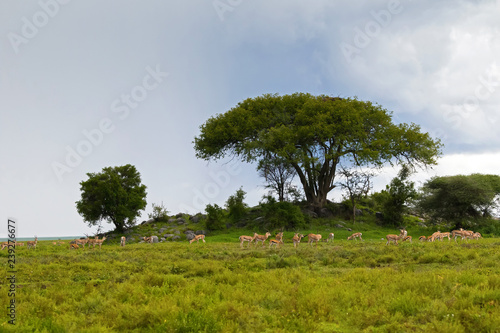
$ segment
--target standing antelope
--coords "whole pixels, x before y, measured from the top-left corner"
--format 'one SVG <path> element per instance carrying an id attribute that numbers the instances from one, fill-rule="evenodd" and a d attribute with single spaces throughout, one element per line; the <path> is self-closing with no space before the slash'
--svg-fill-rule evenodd
<path id="1" fill-rule="evenodd" d="M 276 238 L 277 241 L 282 242 L 283 240 L 283 232 L 278 232 L 280 233 L 277 233 L 275 238 Z"/>
<path id="2" fill-rule="evenodd" d="M 259 235 L 256 233 L 254 233 L 255 246 L 256 245 L 258 244 L 258 242 L 262 242 L 262 246 L 264 246 L 264 244 L 268 237 L 271 236 L 271 233 L 267 231 L 265 235 Z"/>
<path id="3" fill-rule="evenodd" d="M 274 239 L 272 239 L 268 242 L 270 243 L 269 248 L 270 248 L 274 245 L 279 248 L 279 245 L 284 243 L 280 240 Z"/>
<path id="4" fill-rule="evenodd" d="M 27 241 L 27 247 L 28 249 L 32 248 L 36 249 L 37 241 L 37 237 L 35 234 L 35 240 L 33 241 Z"/>
<path id="5" fill-rule="evenodd" d="M 98 243 L 99 247 L 100 250 L 103 243 L 106 239 L 106 238 L 104 235 L 103 238 L 99 240 L 97 236 L 96 239 L 94 241 L 94 248 L 96 243 L 97 245 Z"/>
<path id="6" fill-rule="evenodd" d="M 327 243 L 328 242 L 331 240 L 333 243 L 334 237 L 334 233 L 330 233 L 327 239 Z"/>
<path id="7" fill-rule="evenodd" d="M 239 237 L 240 243 L 240 248 L 241 246 L 243 249 L 243 244 L 244 242 L 248 242 L 250 247 L 251 242 L 252 243 L 254 239 L 254 237 L 242 235 L 242 236 Z"/>
<path id="8" fill-rule="evenodd" d="M 124 236 L 122 236 L 120 240 L 120 244 L 123 248 L 125 245 L 126 241 L 126 237 Z"/>
<path id="9" fill-rule="evenodd" d="M 203 242 L 203 243 L 207 243 L 205 241 L 205 235 L 203 234 L 199 234 L 201 235 L 197 235 L 189 241 L 190 244 L 194 242 L 195 241 L 196 241 L 199 243 L 200 238 Z"/>
<path id="10" fill-rule="evenodd" d="M 318 245 L 318 241 L 321 240 L 322 236 L 319 234 L 308 234 L 308 242 L 311 246 L 312 248 L 312 243 L 315 242 L 316 242 L 316 245 Z"/>
<path id="11" fill-rule="evenodd" d="M 353 239 L 357 240 L 358 237 L 361 241 L 362 239 L 362 233 L 360 232 L 356 232 L 358 233 L 353 233 L 352 235 L 347 238 L 347 240 L 353 240 Z"/>
<path id="12" fill-rule="evenodd" d="M 400 234 L 401 235 L 398 235 L 390 234 L 386 236 L 387 241 L 386 245 L 388 245 L 391 241 L 398 245 L 398 240 L 402 239 L 404 236 Z"/>
<path id="13" fill-rule="evenodd" d="M 305 237 L 304 235 L 297 233 L 296 232 L 292 239 L 293 241 L 293 242 L 295 249 L 300 242 L 303 237 Z"/>

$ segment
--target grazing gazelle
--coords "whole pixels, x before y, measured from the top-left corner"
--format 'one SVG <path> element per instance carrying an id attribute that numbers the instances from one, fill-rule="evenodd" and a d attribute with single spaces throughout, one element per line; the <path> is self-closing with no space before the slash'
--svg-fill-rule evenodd
<path id="1" fill-rule="evenodd" d="M 319 234 L 308 234 L 308 242 L 311 246 L 312 248 L 312 243 L 315 241 L 317 246 L 320 239 L 321 241 L 322 236 Z"/>
<path id="2" fill-rule="evenodd" d="M 390 234 L 386 236 L 387 241 L 386 245 L 388 245 L 391 241 L 398 245 L 398 240 L 399 240 L 405 237 L 402 234 L 398 235 Z"/>
<path id="3" fill-rule="evenodd" d="M 190 244 L 194 242 L 195 241 L 196 241 L 199 243 L 200 238 L 204 243 L 206 243 L 205 240 L 205 235 L 201 234 L 199 235 L 197 235 L 189 241 Z"/>
<path id="4" fill-rule="evenodd" d="M 122 236 L 120 240 L 120 244 L 123 248 L 125 245 L 126 241 L 126 237 L 124 236 Z"/>
<path id="5" fill-rule="evenodd" d="M 360 232 L 356 232 L 358 233 L 354 233 L 350 236 L 348 236 L 347 240 L 353 240 L 353 239 L 357 240 L 357 238 L 361 239 L 362 241 L 362 233 Z"/>

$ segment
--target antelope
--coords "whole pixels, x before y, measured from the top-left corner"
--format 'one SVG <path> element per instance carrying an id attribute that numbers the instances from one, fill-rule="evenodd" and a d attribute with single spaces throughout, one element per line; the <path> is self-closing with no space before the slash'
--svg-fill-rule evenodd
<path id="1" fill-rule="evenodd" d="M 405 228 L 401 229 L 400 230 L 400 236 L 403 235 L 401 236 L 405 237 L 407 236 L 407 232 Z"/>
<path id="2" fill-rule="evenodd" d="M 124 236 L 122 236 L 120 240 L 120 244 L 123 248 L 125 245 L 126 241 L 126 237 Z"/>
<path id="3" fill-rule="evenodd" d="M 270 232 L 266 232 L 266 234 L 264 235 L 259 235 L 256 233 L 254 233 L 254 237 L 255 245 L 259 244 L 258 243 L 258 242 L 262 242 L 263 247 L 264 245 L 264 244 L 268 237 L 271 236 Z"/>
<path id="4" fill-rule="evenodd" d="M 8 242 L 2 242 L 1 244 L 1 248 L 0 250 L 2 250 L 10 245 L 9 244 Z M 24 243 L 19 242 L 15 242 L 14 245 L 16 247 L 20 246 L 24 246 Z"/>
<path id="5" fill-rule="evenodd" d="M 152 243 L 152 236 L 148 237 L 143 237 L 141 238 L 145 241 L 144 242 L 148 243 Z"/>
<path id="6" fill-rule="evenodd" d="M 280 240 L 274 239 L 272 239 L 268 242 L 270 243 L 269 248 L 270 248 L 274 245 L 279 248 L 279 245 L 284 243 Z"/>
<path id="7" fill-rule="evenodd" d="M 300 242 L 303 237 L 305 237 L 304 235 L 297 233 L 296 232 L 292 239 L 293 241 L 293 242 L 295 249 Z"/>
<path id="8" fill-rule="evenodd" d="M 190 244 L 194 242 L 195 241 L 196 241 L 199 243 L 200 238 L 203 242 L 203 243 L 207 243 L 205 241 L 205 235 L 203 234 L 199 234 L 201 235 L 197 235 L 189 241 Z"/>
<path id="9" fill-rule="evenodd" d="M 249 242 L 249 247 L 252 242 L 253 242 L 254 238 L 254 237 L 242 235 L 242 236 L 239 237 L 240 243 L 240 247 L 244 248 L 243 247 L 243 243 L 245 242 Z"/>
<path id="10" fill-rule="evenodd" d="M 308 242 L 311 246 L 312 248 L 312 243 L 315 242 L 316 242 L 316 245 L 318 245 L 318 241 L 321 240 L 322 236 L 319 234 L 308 234 Z"/>
<path id="11" fill-rule="evenodd" d="M 334 237 L 334 233 L 330 233 L 328 236 L 327 241 L 328 242 L 331 240 L 333 243 Z"/>
<path id="12" fill-rule="evenodd" d="M 69 247 L 70 251 L 72 249 L 79 249 L 79 245 L 75 243 L 70 243 L 70 249 Z"/>
<path id="13" fill-rule="evenodd" d="M 282 242 L 283 240 L 283 232 L 278 232 L 280 233 L 277 233 L 275 237 L 277 241 Z"/>
<path id="14" fill-rule="evenodd" d="M 419 241 L 427 241 L 427 237 L 425 236 L 420 236 L 419 239 Z"/>
<path id="15" fill-rule="evenodd" d="M 402 240 L 403 241 L 410 241 L 411 244 L 412 242 L 412 236 L 404 236 Z"/>
<path id="16" fill-rule="evenodd" d="M 361 241 L 362 239 L 362 233 L 360 232 L 356 232 L 358 233 L 353 233 L 352 235 L 347 238 L 347 240 L 351 240 L 359 238 Z"/>
<path id="17" fill-rule="evenodd" d="M 454 230 L 451 232 L 451 236 L 454 237 L 456 243 L 457 240 L 457 237 L 461 237 L 462 241 L 463 240 L 468 236 L 469 236 L 469 233 L 461 228 L 458 230 Z"/>
<path id="18" fill-rule="evenodd" d="M 400 234 L 401 235 L 398 235 L 390 234 L 386 236 L 387 241 L 386 245 L 388 245 L 391 241 L 398 245 L 398 240 L 402 239 L 404 236 Z"/>
<path id="19" fill-rule="evenodd" d="M 442 233 L 439 230 L 435 232 L 430 236 L 428 237 L 428 241 L 433 242 L 434 242 L 436 238 L 439 238 L 439 235 Z"/>
<path id="20" fill-rule="evenodd" d="M 83 248 L 85 248 L 85 243 L 86 245 L 89 241 L 89 239 L 88 235 L 85 236 L 88 236 L 84 239 L 75 239 L 74 242 L 79 245 L 82 245 Z"/>
<path id="21" fill-rule="evenodd" d="M 96 243 L 97 245 L 98 243 L 99 247 L 100 250 L 103 243 L 106 239 L 106 238 L 104 235 L 103 238 L 99 240 L 96 236 L 96 239 L 94 241 L 94 248 Z"/>
<path id="22" fill-rule="evenodd" d="M 473 239 L 479 240 L 477 239 L 482 238 L 483 238 L 481 234 L 482 233 L 477 232 L 473 234 Z"/>
<path id="23" fill-rule="evenodd" d="M 28 249 L 32 248 L 36 249 L 37 241 L 37 236 L 35 236 L 35 240 L 33 241 L 27 241 L 27 247 Z"/>
<path id="24" fill-rule="evenodd" d="M 450 242 L 451 238 L 450 240 L 450 232 L 446 232 L 442 233 L 438 233 L 440 234 L 436 237 L 440 239 L 441 242 L 446 236 Z"/>

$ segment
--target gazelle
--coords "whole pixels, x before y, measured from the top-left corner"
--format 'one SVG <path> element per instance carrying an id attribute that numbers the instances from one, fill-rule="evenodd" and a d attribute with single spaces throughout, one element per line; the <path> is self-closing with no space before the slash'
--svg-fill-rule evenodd
<path id="1" fill-rule="evenodd" d="M 36 249 L 37 241 L 37 237 L 35 234 L 35 240 L 33 241 L 27 241 L 27 247 L 28 249 L 32 248 Z"/>
<path id="2" fill-rule="evenodd" d="M 205 241 L 205 235 L 203 234 L 199 234 L 201 235 L 197 235 L 189 241 L 190 244 L 194 242 L 195 241 L 196 241 L 199 243 L 200 238 L 203 242 L 203 243 L 207 243 Z"/>
<path id="3" fill-rule="evenodd" d="M 454 237 L 456 243 L 457 240 L 457 237 L 461 237 L 462 241 L 463 240 L 467 237 L 468 233 L 464 230 L 461 227 L 460 230 L 454 230 L 451 232 L 451 236 Z"/>
<path id="4" fill-rule="evenodd" d="M 404 236 L 402 240 L 403 241 L 410 241 L 408 242 L 412 243 L 412 236 Z"/>
<path id="5" fill-rule="evenodd" d="M 402 239 L 404 236 L 400 234 L 401 235 L 398 235 L 390 234 L 386 236 L 387 241 L 386 245 L 388 245 L 391 241 L 398 245 L 398 240 Z"/>
<path id="6" fill-rule="evenodd" d="M 82 245 L 83 248 L 85 248 L 85 243 L 86 245 L 89 241 L 89 239 L 88 235 L 85 236 L 88 236 L 84 239 L 75 239 L 74 242 L 79 245 Z"/>
<path id="7" fill-rule="evenodd" d="M 283 232 L 278 232 L 280 233 L 277 233 L 275 237 L 277 241 L 282 242 L 283 240 Z"/>
<path id="8" fill-rule="evenodd" d="M 250 247 L 251 242 L 252 243 L 254 239 L 254 237 L 242 235 L 242 236 L 239 237 L 240 243 L 240 248 L 241 246 L 243 249 L 243 244 L 244 242 L 248 242 Z"/>
<path id="9" fill-rule="evenodd" d="M 434 242 L 436 238 L 439 238 L 439 235 L 442 233 L 439 230 L 435 232 L 434 233 L 426 239 L 430 242 Z"/>
<path id="10" fill-rule="evenodd" d="M 98 239 L 98 237 L 96 237 L 96 239 L 94 241 L 94 248 L 97 243 L 99 246 L 99 248 L 100 250 L 103 243 L 106 239 L 106 238 L 104 235 L 102 239 Z"/>
<path id="11" fill-rule="evenodd" d="M 144 242 L 148 243 L 152 243 L 152 236 L 148 237 L 143 237 L 141 238 L 145 241 Z"/>
<path id="12" fill-rule="evenodd" d="M 356 232 L 358 233 L 353 233 L 352 235 L 347 238 L 347 240 L 351 240 L 359 238 L 361 241 L 362 239 L 362 233 L 360 232 Z"/>
<path id="13" fill-rule="evenodd" d="M 267 231 L 265 235 L 259 235 L 256 233 L 254 233 L 254 237 L 255 245 L 259 244 L 258 243 L 258 242 L 262 242 L 263 247 L 264 245 L 264 244 L 268 237 L 271 236 L 271 233 Z"/>
<path id="14" fill-rule="evenodd" d="M 126 241 L 126 237 L 124 236 L 122 236 L 120 240 L 120 244 L 123 248 L 125 245 Z"/>
<path id="15" fill-rule="evenodd" d="M 478 240 L 479 238 L 483 238 L 481 234 L 482 233 L 476 232 L 473 234 L 473 239 Z"/>
<path id="16" fill-rule="evenodd" d="M 295 249 L 300 242 L 303 237 L 305 237 L 304 235 L 297 233 L 296 232 L 292 239 L 294 246 Z"/>
<path id="17" fill-rule="evenodd" d="M 0 250 L 2 250 L 10 245 L 9 244 L 8 242 L 2 242 L 1 244 L 1 248 Z M 14 245 L 16 247 L 20 246 L 24 246 L 24 243 L 20 242 L 15 242 Z"/>
<path id="18" fill-rule="evenodd" d="M 450 232 L 446 232 L 442 233 L 439 233 L 437 237 L 440 239 L 441 242 L 446 236 L 450 242 L 451 239 L 450 238 Z"/>
<path id="19" fill-rule="evenodd" d="M 69 248 L 70 250 L 75 249 L 79 249 L 79 245 L 75 243 L 70 243 L 70 248 Z"/>
<path id="20" fill-rule="evenodd" d="M 420 236 L 419 239 L 419 241 L 427 241 L 427 237 L 425 236 Z"/>
<path id="21" fill-rule="evenodd" d="M 268 242 L 270 243 L 269 248 L 270 248 L 274 245 L 279 248 L 279 245 L 284 243 L 280 240 L 274 239 L 272 239 Z"/>
<path id="22" fill-rule="evenodd" d="M 312 248 L 312 243 L 315 241 L 317 246 L 320 239 L 321 241 L 322 236 L 319 234 L 308 234 L 308 242 L 311 246 Z"/>
<path id="23" fill-rule="evenodd" d="M 331 240 L 333 243 L 334 237 L 334 233 L 330 233 L 328 236 L 327 241 L 328 242 Z"/>

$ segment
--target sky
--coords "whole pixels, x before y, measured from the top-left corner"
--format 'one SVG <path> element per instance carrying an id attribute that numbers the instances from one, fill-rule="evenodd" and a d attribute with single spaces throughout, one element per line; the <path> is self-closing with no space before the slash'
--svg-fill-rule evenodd
<path id="1" fill-rule="evenodd" d="M 210 117 L 227 111 L 244 99 L 269 93 L 288 94 L 296 92 L 345 97 L 355 97 L 377 103 L 392 112 L 395 123 L 416 123 L 444 144 L 443 155 L 433 169 L 419 171 L 412 179 L 419 185 L 434 176 L 477 173 L 500 174 L 500 5 L 498 1 L 480 0 L 401 0 L 341 1 L 257 0 L 127 1 L 61 0 L 17 1 L 0 1 L 0 237 L 6 237 L 9 217 L 16 220 L 18 237 L 72 236 L 95 233 L 96 227 L 89 228 L 77 211 L 74 203 L 81 198 L 80 183 L 106 166 L 135 165 L 147 190 L 147 207 L 137 222 L 146 221 L 154 203 L 164 205 L 171 214 L 203 212 L 208 203 L 221 205 L 241 187 L 247 193 L 245 202 L 251 206 L 258 204 L 266 190 L 253 165 L 230 159 L 209 162 L 195 158 L 193 143 L 201 125 Z M 384 188 L 399 170 L 388 166 L 374 179 L 374 192 Z M 335 200 L 342 195 L 334 190 L 328 198 Z M 104 230 L 114 229 L 111 224 L 103 223 Z"/>

